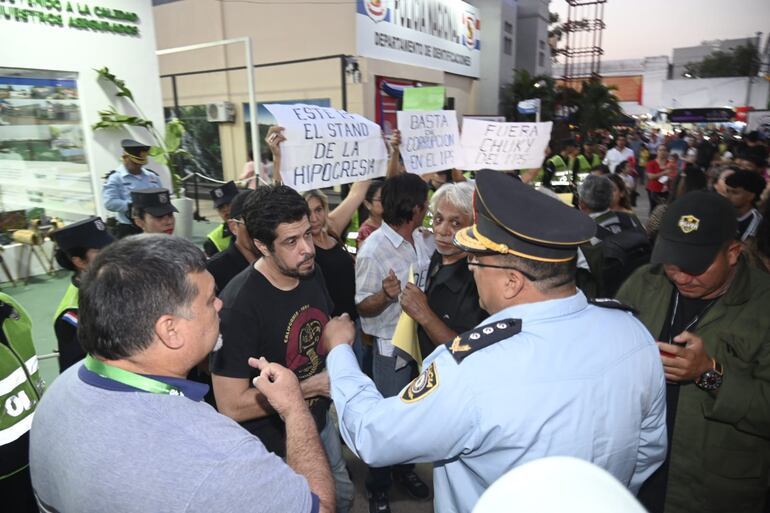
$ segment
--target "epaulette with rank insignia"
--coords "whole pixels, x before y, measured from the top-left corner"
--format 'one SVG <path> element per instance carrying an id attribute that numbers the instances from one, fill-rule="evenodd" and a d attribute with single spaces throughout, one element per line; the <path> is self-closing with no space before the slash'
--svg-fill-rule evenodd
<path id="1" fill-rule="evenodd" d="M 475 352 L 519 333 L 522 328 L 522 321 L 519 319 L 502 319 L 473 329 L 457 336 L 450 342 L 445 344 L 447 348 L 452 354 L 458 364 L 462 362 L 466 357 Z"/>
<path id="2" fill-rule="evenodd" d="M 597 298 L 593 299 L 589 299 L 588 302 L 593 305 L 598 307 L 621 310 L 630 312 L 634 315 L 638 315 L 638 311 L 632 307 L 621 302 L 616 299 L 606 298 Z"/>

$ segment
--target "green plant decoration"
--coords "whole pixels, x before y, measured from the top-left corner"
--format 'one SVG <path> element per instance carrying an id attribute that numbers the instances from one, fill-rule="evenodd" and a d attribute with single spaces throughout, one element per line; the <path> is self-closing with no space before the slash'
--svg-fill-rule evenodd
<path id="1" fill-rule="evenodd" d="M 106 67 L 95 69 L 98 75 L 98 80 L 104 80 L 114 85 L 117 91 L 115 96 L 124 98 L 131 103 L 138 115 L 134 116 L 121 113 L 112 105 L 98 112 L 100 120 L 92 126 L 92 130 L 123 128 L 127 126 L 135 126 L 145 128 L 153 139 L 154 143 L 151 147 L 149 153 L 157 162 L 168 167 L 172 177 L 174 193 L 178 197 L 180 193 L 181 183 L 181 177 L 178 172 L 185 158 L 193 158 L 190 154 L 182 148 L 182 140 L 185 130 L 183 122 L 176 117 L 166 123 L 165 138 L 160 134 L 154 126 L 152 121 L 148 120 L 137 104 L 131 91 L 124 82 L 116 76 Z"/>

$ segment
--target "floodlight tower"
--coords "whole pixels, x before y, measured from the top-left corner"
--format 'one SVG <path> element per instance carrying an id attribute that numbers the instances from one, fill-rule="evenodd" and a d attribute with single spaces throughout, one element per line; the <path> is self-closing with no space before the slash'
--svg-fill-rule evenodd
<path id="1" fill-rule="evenodd" d="M 579 89 L 581 82 L 590 78 L 601 78 L 601 56 L 603 55 L 602 36 L 605 25 L 603 19 L 606 0 L 566 0 L 568 4 L 568 18 L 563 27 L 565 39 L 565 46 L 558 52 L 565 56 L 563 80 L 565 86 L 575 89 Z"/>

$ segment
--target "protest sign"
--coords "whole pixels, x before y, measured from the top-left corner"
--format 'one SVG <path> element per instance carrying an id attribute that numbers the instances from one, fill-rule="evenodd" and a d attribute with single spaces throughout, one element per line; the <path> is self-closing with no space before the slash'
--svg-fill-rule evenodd
<path id="1" fill-rule="evenodd" d="M 469 170 L 489 169 L 498 170 L 508 170 L 537 168 L 541 166 L 545 155 L 544 153 L 549 141 L 552 127 L 552 122 L 536 123 L 503 123 L 470 119 L 465 118 L 463 122 L 461 143 L 463 151 L 464 169 Z"/>
<path id="2" fill-rule="evenodd" d="M 403 104 L 402 110 L 406 111 L 426 111 L 441 110 L 444 106 L 445 88 L 441 86 L 431 86 L 429 87 L 404 87 Z"/>
<path id="3" fill-rule="evenodd" d="M 408 112 L 398 111 L 397 115 L 398 125 L 401 135 L 400 153 L 407 171 L 411 173 L 420 174 L 450 169 L 457 167 L 462 163 L 457 161 L 461 154 L 461 149 L 456 115 L 455 111 L 412 111 Z"/>
<path id="4" fill-rule="evenodd" d="M 336 109 L 302 104 L 266 104 L 265 106 L 275 117 L 278 125 L 283 126 L 286 139 L 281 145 L 281 159 L 280 172 L 283 183 L 300 192 L 317 188 L 322 188 L 384 176 L 386 172 L 388 155 L 381 133 L 380 126 L 359 115 Z"/>

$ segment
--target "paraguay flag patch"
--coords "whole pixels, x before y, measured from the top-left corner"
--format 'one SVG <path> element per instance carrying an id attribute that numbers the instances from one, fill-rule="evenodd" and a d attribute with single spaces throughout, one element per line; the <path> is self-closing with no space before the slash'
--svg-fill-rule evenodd
<path id="1" fill-rule="evenodd" d="M 78 327 L 78 316 L 76 311 L 68 311 L 62 315 L 62 320 L 63 320 L 68 323 L 75 327 Z"/>

